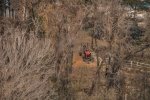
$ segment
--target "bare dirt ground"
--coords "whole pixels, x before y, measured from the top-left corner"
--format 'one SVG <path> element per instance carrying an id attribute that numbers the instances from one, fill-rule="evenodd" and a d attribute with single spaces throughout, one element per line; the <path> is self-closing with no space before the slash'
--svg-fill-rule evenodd
<path id="1" fill-rule="evenodd" d="M 74 51 L 73 66 L 74 67 L 96 67 L 96 59 L 93 60 L 95 61 L 93 62 L 89 62 L 91 63 L 84 62 L 81 56 L 79 56 L 79 53 L 82 42 L 84 44 L 88 44 L 90 50 L 91 44 L 91 36 L 87 35 L 89 34 L 85 32 L 81 32 L 79 36 L 78 36 L 76 41 L 75 42 Z M 97 40 L 98 46 L 108 46 L 107 42 L 101 40 Z M 91 55 L 93 56 L 94 56 L 94 59 L 95 57 L 95 56 L 96 55 Z M 92 49 L 91 51 L 93 52 Z"/>
<path id="2" fill-rule="evenodd" d="M 73 67 L 77 68 L 80 67 L 96 67 L 96 60 L 94 58 L 94 62 L 91 62 L 87 63 L 89 62 L 84 62 L 81 56 L 80 57 L 78 53 L 74 53 L 73 63 Z"/>

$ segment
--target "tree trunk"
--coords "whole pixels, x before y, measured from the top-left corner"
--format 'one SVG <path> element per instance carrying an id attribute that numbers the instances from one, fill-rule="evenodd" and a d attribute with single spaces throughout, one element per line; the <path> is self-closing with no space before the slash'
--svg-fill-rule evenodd
<path id="1" fill-rule="evenodd" d="M 98 47 L 97 40 L 95 37 L 95 47 Z"/>

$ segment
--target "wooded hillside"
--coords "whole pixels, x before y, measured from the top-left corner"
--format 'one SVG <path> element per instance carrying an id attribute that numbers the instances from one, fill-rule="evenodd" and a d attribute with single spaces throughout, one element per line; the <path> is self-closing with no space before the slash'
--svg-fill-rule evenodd
<path id="1" fill-rule="evenodd" d="M 143 1 L 135 0 L 137 1 L 129 0 L 1 0 L 0 3 L 0 75 L 0 100 L 149 100 L 150 98 L 150 22 L 149 24 L 150 14 L 149 10 L 141 9 L 135 9 L 136 4 Z M 146 13 L 141 17 L 137 16 L 140 11 Z"/>

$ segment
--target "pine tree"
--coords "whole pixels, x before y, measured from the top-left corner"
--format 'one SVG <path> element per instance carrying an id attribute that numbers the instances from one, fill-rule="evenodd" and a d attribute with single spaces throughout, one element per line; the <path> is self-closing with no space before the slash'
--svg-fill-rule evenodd
<path id="1" fill-rule="evenodd" d="M 4 16 L 5 4 L 4 0 L 0 0 L 0 16 Z"/>

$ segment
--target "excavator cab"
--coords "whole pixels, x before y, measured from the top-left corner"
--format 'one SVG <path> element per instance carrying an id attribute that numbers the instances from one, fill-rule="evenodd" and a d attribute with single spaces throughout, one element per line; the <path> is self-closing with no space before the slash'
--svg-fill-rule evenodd
<path id="1" fill-rule="evenodd" d="M 86 49 L 84 52 L 84 57 L 86 58 L 90 58 L 91 57 L 91 53 L 90 50 Z"/>
<path id="2" fill-rule="evenodd" d="M 92 58 L 92 53 L 88 47 L 88 43 L 87 45 L 84 44 L 83 46 L 82 43 L 80 49 L 79 54 L 82 58 L 84 62 L 93 62 L 94 60 L 93 56 Z"/>

